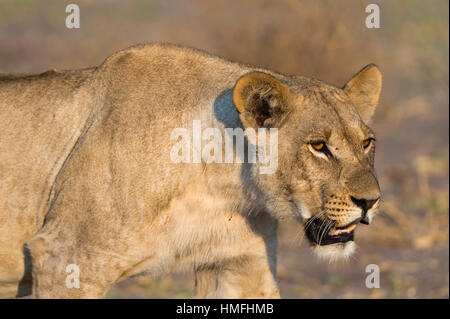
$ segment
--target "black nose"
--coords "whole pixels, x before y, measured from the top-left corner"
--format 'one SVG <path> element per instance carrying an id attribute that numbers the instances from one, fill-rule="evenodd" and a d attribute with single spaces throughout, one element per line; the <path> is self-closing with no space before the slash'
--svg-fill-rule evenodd
<path id="1" fill-rule="evenodd" d="M 367 199 L 358 199 L 352 196 L 350 196 L 351 199 L 353 203 L 362 209 L 364 213 L 365 213 L 372 208 L 379 199 L 379 197 L 375 199 L 371 200 Z"/>

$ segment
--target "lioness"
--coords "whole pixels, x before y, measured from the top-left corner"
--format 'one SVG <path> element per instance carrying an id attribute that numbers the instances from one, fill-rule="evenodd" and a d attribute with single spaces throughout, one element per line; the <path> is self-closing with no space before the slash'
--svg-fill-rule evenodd
<path id="1" fill-rule="evenodd" d="M 178 267 L 195 269 L 197 297 L 232 298 L 279 298 L 276 273 L 277 219 L 289 216 L 302 222 L 307 237 L 318 255 L 331 259 L 349 256 L 354 250 L 354 229 L 359 222 L 369 223 L 379 206 L 380 192 L 374 169 L 375 138 L 367 123 L 374 112 L 381 91 L 381 73 L 374 64 L 366 66 L 341 89 L 316 80 L 298 76 L 289 76 L 243 64 L 235 63 L 191 49 L 167 44 L 137 45 L 114 54 L 97 67 L 73 71 L 51 71 L 36 75 L 2 75 L 0 81 L 0 293 L 3 298 L 31 294 L 38 298 L 94 298 L 103 296 L 110 286 L 121 279 L 140 274 L 156 275 Z M 223 135 L 231 133 L 224 129 L 278 128 L 278 166 L 274 174 L 260 174 L 261 162 L 236 161 L 226 164 L 202 160 L 198 163 L 175 163 L 169 158 L 174 142 L 170 133 L 177 128 L 191 128 L 194 120 L 201 120 L 202 127 L 218 128 Z M 73 269 L 79 270 L 79 286 L 67 280 Z M 246 148 L 258 141 L 246 136 Z"/>

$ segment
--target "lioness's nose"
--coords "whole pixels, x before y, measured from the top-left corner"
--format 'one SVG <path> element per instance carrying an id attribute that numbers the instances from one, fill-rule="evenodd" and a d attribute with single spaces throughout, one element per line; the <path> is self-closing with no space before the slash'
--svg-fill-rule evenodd
<path id="1" fill-rule="evenodd" d="M 360 199 L 350 196 L 351 199 L 353 203 L 362 209 L 364 213 L 371 209 L 380 198 L 381 197 L 379 197 L 375 199 L 363 199 L 365 198 Z"/>

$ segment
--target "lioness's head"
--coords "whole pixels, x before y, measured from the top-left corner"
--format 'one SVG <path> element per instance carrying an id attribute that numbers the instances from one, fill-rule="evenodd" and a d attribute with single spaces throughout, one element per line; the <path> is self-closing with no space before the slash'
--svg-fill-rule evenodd
<path id="1" fill-rule="evenodd" d="M 374 112 L 380 95 L 382 78 L 378 68 L 371 64 L 362 69 L 341 89 L 326 84 L 320 81 L 297 77 L 279 77 L 260 72 L 252 72 L 245 75 L 238 80 L 233 90 L 233 100 L 245 128 L 278 128 L 278 169 L 273 175 L 258 175 L 259 186 L 269 209 L 277 215 L 292 214 L 302 218 L 306 235 L 319 256 L 333 259 L 350 256 L 354 249 L 355 229 L 359 223 L 370 224 L 380 202 L 380 190 L 374 170 L 375 138 L 374 134 L 367 124 Z"/>

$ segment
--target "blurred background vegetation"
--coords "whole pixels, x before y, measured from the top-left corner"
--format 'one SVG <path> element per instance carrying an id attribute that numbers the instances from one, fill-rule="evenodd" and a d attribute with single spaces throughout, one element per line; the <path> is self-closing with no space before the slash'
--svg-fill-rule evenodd
<path id="1" fill-rule="evenodd" d="M 447 0 L 420 1 L 416 0 L 379 1 L 273 0 L 208 1 L 162 0 L 144 1 L 94 0 L 61 1 L 51 0 L 0 0 L 0 72 L 40 72 L 50 69 L 71 69 L 100 64 L 109 54 L 137 43 L 158 41 L 182 44 L 202 49 L 226 58 L 272 69 L 280 72 L 315 77 L 341 87 L 356 71 L 371 62 L 378 64 L 384 76 L 381 101 L 372 125 L 377 135 L 377 153 L 376 166 L 384 198 L 382 212 L 370 227 L 359 226 L 356 235 L 360 247 L 356 256 L 348 261 L 331 265 L 316 260 L 312 255 L 298 225 L 282 224 L 280 230 L 279 273 L 282 298 L 449 298 L 449 187 L 448 172 L 449 150 L 449 41 L 449 4 Z M 107 295 L 111 298 L 183 298 L 192 296 L 193 278 L 191 272 L 156 278 L 130 279 L 116 285 Z M 381 272 L 381 289 L 365 288 L 365 266 L 372 263 L 379 264 Z M 381 29 L 365 28 L 365 7 L 370 3 L 378 3 L 381 13 Z M 67 29 L 65 8 L 68 3 L 78 3 L 81 13 L 81 29 Z"/>

